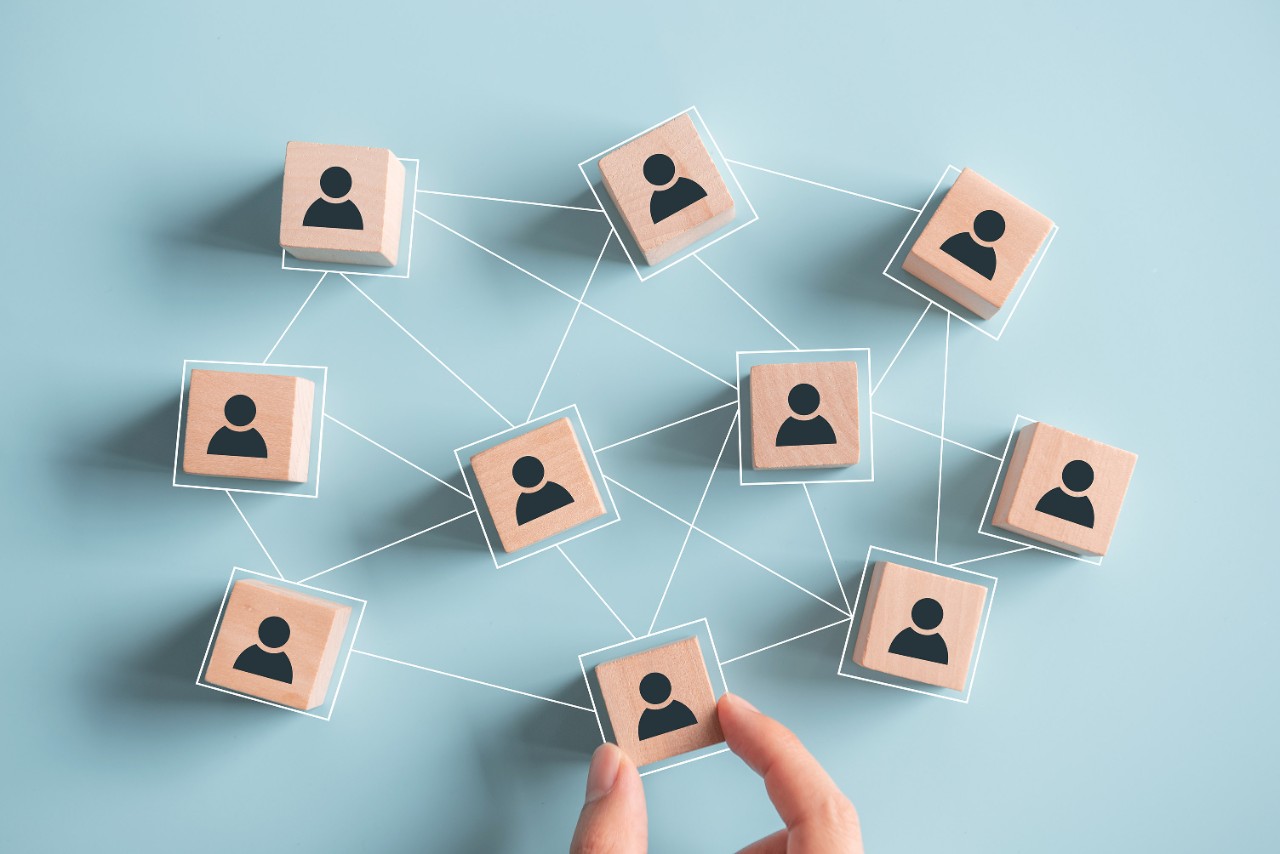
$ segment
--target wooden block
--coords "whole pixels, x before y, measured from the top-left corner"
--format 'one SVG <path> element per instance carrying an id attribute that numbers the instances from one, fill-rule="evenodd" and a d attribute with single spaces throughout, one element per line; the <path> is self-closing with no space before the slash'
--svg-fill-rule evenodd
<path id="1" fill-rule="evenodd" d="M 312 421 L 315 386 L 309 379 L 291 376 L 192 369 L 189 389 L 183 467 L 184 472 L 203 475 L 298 482 L 308 481 Z"/>
<path id="2" fill-rule="evenodd" d="M 724 741 L 718 720 L 716 701 L 697 637 L 689 638 L 599 665 L 595 671 L 616 742 L 640 766 Z"/>
<path id="3" fill-rule="evenodd" d="M 397 264 L 403 211 L 405 167 L 388 149 L 290 142 L 286 149 L 280 234 L 280 245 L 298 259 L 323 262 L 389 266 Z"/>
<path id="4" fill-rule="evenodd" d="M 352 609 L 349 605 L 299 593 L 292 588 L 255 580 L 244 579 L 236 581 L 229 596 L 204 678 L 212 684 L 301 710 L 310 710 L 324 703 Z"/>
<path id="5" fill-rule="evenodd" d="M 904 260 L 903 269 L 981 317 L 990 318 L 1001 308 L 1052 229 L 1052 221 L 970 169 L 965 168 L 947 193 Z"/>
<path id="6" fill-rule="evenodd" d="M 1136 455 L 1037 421 L 1021 429 L 1012 452 L 992 520 L 995 526 L 1072 552 L 1102 556 L 1107 550 L 1137 459 Z"/>
<path id="7" fill-rule="evenodd" d="M 687 112 L 602 156 L 598 162 L 604 186 L 648 264 L 656 264 L 714 232 L 732 220 L 735 214 L 733 199 Z"/>
<path id="8" fill-rule="evenodd" d="M 750 372 L 752 463 L 755 469 L 852 466 L 860 460 L 858 381 L 857 363 L 853 362 L 812 362 L 754 365 Z"/>
<path id="9" fill-rule="evenodd" d="M 504 550 L 509 553 L 530 545 L 605 514 L 606 510 L 569 418 L 561 418 L 476 454 L 469 460 Z"/>
<path id="10" fill-rule="evenodd" d="M 984 586 L 889 562 L 876 562 L 866 593 L 866 600 L 853 653 L 853 661 L 863 667 L 927 684 L 963 691 L 967 682 L 969 667 L 981 623 L 987 591 Z"/>

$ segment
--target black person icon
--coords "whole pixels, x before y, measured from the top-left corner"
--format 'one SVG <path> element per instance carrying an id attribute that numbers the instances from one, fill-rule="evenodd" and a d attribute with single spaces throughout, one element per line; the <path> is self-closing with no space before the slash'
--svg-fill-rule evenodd
<path id="1" fill-rule="evenodd" d="M 286 652 L 269 652 L 263 648 L 278 649 L 286 644 L 290 636 L 289 624 L 282 617 L 271 616 L 262 620 L 258 629 L 259 645 L 254 645 L 247 648 L 238 656 L 232 668 L 237 670 L 288 684 L 293 683 L 293 667 Z"/>
<path id="2" fill-rule="evenodd" d="M 207 454 L 214 455 L 255 458 L 268 458 L 268 453 L 266 443 L 259 431 L 254 428 L 238 430 L 223 425 L 213 436 L 208 445 Z M 224 407 L 224 414 L 227 421 L 236 427 L 246 427 L 256 418 L 256 405 L 248 395 L 238 394 L 228 399 Z"/>
<path id="3" fill-rule="evenodd" d="M 668 677 L 661 673 L 654 672 L 644 676 L 639 685 L 639 692 L 643 700 L 650 706 L 658 706 L 658 708 L 647 708 L 642 712 L 638 724 L 638 739 L 643 740 L 662 735 L 697 724 L 696 716 L 688 706 L 677 700 L 671 698 L 672 686 Z"/>
<path id="4" fill-rule="evenodd" d="M 944 639 L 937 633 L 927 634 L 920 632 L 909 626 L 901 631 L 890 644 L 888 652 L 895 654 L 945 665 L 949 662 L 948 649 Z M 943 609 L 940 603 L 931 598 L 921 598 L 912 606 L 911 617 L 914 624 L 927 632 L 937 628 L 943 618 Z"/>
<path id="5" fill-rule="evenodd" d="M 701 185 L 689 178 L 682 176 L 669 187 L 654 190 L 650 203 L 651 220 L 655 225 L 707 196 L 707 192 Z M 676 172 L 675 165 L 671 158 L 665 154 L 657 153 L 647 158 L 643 165 L 643 175 L 649 183 L 660 188 L 672 181 Z"/>
<path id="6" fill-rule="evenodd" d="M 547 480 L 542 486 L 534 491 L 521 493 L 516 502 L 516 519 L 518 526 L 532 521 L 573 503 L 574 499 L 567 489 L 554 481 Z M 545 471 L 542 461 L 532 456 L 524 456 L 516 460 L 512 468 L 512 477 L 517 484 L 526 489 L 532 489 L 544 481 Z"/>
<path id="7" fill-rule="evenodd" d="M 787 418 L 779 429 L 775 443 L 777 447 L 787 447 L 832 444 L 836 444 L 837 440 L 835 433 L 827 419 L 820 415 L 812 417 L 798 418 L 794 416 L 811 416 L 818 408 L 821 400 L 819 391 L 813 386 L 807 383 L 801 383 L 794 386 L 788 394 L 788 404 L 795 415 Z"/>
<path id="8" fill-rule="evenodd" d="M 996 271 L 997 257 L 995 249 L 978 242 L 992 243 L 1000 239 L 1004 233 L 1006 225 L 1003 215 L 993 210 L 984 210 L 974 218 L 972 234 L 965 232 L 958 233 L 947 239 L 940 248 L 946 253 L 988 280 L 993 280 Z"/>
<path id="9" fill-rule="evenodd" d="M 1085 495 L 1072 495 L 1067 492 L 1082 493 L 1089 489 L 1094 479 L 1094 469 L 1084 460 L 1073 460 L 1063 467 L 1061 475 L 1062 484 L 1067 488 L 1056 487 L 1045 493 L 1036 505 L 1035 510 L 1090 529 L 1094 526 L 1095 516 L 1091 500 Z"/>
<path id="10" fill-rule="evenodd" d="M 358 208 L 351 199 L 339 202 L 318 197 L 308 209 L 303 220 L 303 226 L 355 230 L 363 230 L 363 218 Z M 324 171 L 318 181 L 323 194 L 331 199 L 341 199 L 350 192 L 352 185 L 352 177 L 344 167 L 332 166 Z"/>

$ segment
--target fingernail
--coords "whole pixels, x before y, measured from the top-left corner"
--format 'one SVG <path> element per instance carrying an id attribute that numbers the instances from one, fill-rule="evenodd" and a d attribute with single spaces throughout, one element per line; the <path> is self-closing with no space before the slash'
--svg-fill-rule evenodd
<path id="1" fill-rule="evenodd" d="M 585 800 L 587 804 L 593 803 L 608 794 L 612 789 L 616 781 L 620 767 L 621 757 L 620 749 L 610 744 L 604 744 L 594 752 L 588 774 Z"/>
<path id="2" fill-rule="evenodd" d="M 738 695 L 732 695 L 734 702 L 742 706 L 750 711 L 758 713 L 759 711 L 755 706 L 745 699 Z"/>

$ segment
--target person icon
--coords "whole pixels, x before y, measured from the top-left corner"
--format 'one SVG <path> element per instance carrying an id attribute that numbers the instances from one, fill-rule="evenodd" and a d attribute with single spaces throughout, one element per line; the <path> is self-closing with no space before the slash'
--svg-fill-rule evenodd
<path id="1" fill-rule="evenodd" d="M 207 450 L 207 454 L 214 455 L 255 458 L 268 458 L 268 453 L 266 443 L 259 431 L 254 428 L 239 430 L 224 425 L 211 438 Z M 246 427 L 256 418 L 256 405 L 248 395 L 238 394 L 228 399 L 224 406 L 224 417 L 233 427 Z"/>
<path id="2" fill-rule="evenodd" d="M 642 740 L 666 734 L 698 723 L 697 718 L 689 707 L 680 701 L 671 699 L 672 686 L 668 677 L 661 673 L 654 672 L 644 676 L 639 685 L 639 692 L 643 700 L 651 707 L 658 706 L 658 708 L 647 708 L 642 712 L 638 724 L 638 739 Z"/>
<path id="3" fill-rule="evenodd" d="M 285 652 L 270 652 L 263 648 L 278 649 L 286 644 L 290 636 L 290 627 L 282 617 L 271 616 L 262 620 L 258 629 L 259 644 L 248 647 L 238 656 L 233 666 L 237 670 L 292 685 L 293 671 L 291 661 Z"/>
<path id="4" fill-rule="evenodd" d="M 317 198 L 308 209 L 303 220 L 303 226 L 355 230 L 363 230 L 363 218 L 358 208 L 352 200 L 338 201 L 330 201 L 324 198 Z M 352 178 L 348 170 L 340 166 L 332 166 L 324 171 L 319 180 L 320 187 L 324 195 L 335 200 L 347 196 L 352 186 Z"/>
<path id="5" fill-rule="evenodd" d="M 837 440 L 834 430 L 826 418 L 820 415 L 809 417 L 818 409 L 820 402 L 820 393 L 814 386 L 807 383 L 801 383 L 794 386 L 788 394 L 788 404 L 794 415 L 787 418 L 778 430 L 775 446 L 784 447 L 836 444 Z"/>
<path id="6" fill-rule="evenodd" d="M 944 639 L 938 633 L 922 633 L 909 626 L 896 635 L 889 648 L 890 653 L 944 665 L 949 663 L 948 649 Z M 926 632 L 930 632 L 939 626 L 943 618 L 943 609 L 940 603 L 931 598 L 921 598 L 912 606 L 911 617 L 914 624 Z"/>
<path id="7" fill-rule="evenodd" d="M 941 250 L 988 280 L 992 280 L 996 272 L 997 256 L 994 248 L 982 243 L 992 243 L 1000 239 L 1004 233 L 1006 225 L 1003 216 L 995 210 L 984 210 L 974 218 L 972 234 L 965 232 L 958 233 L 947 239 L 941 246 Z"/>
<path id="8" fill-rule="evenodd" d="M 574 499 L 568 490 L 558 483 L 548 480 L 544 483 L 545 471 L 543 464 L 538 458 L 531 456 L 523 456 L 514 463 L 512 470 L 512 477 L 517 484 L 525 489 L 532 489 L 542 483 L 541 487 L 531 492 L 523 492 L 518 498 L 516 504 L 516 520 L 518 525 L 523 525 L 573 503 Z"/>
<path id="9" fill-rule="evenodd" d="M 1072 495 L 1067 492 L 1083 493 L 1092 485 L 1094 478 L 1093 468 L 1084 460 L 1073 460 L 1063 467 L 1061 475 L 1062 487 L 1056 487 L 1045 493 L 1036 505 L 1035 510 L 1087 528 L 1094 528 L 1095 514 L 1091 500 L 1085 495 Z"/>
<path id="10" fill-rule="evenodd" d="M 660 188 L 654 191 L 650 201 L 650 211 L 652 220 L 655 225 L 707 196 L 706 190 L 698 183 L 687 177 L 679 177 L 670 187 L 661 188 L 671 183 L 676 173 L 675 164 L 667 154 L 657 153 L 648 157 L 642 167 L 644 176 L 649 183 Z"/>

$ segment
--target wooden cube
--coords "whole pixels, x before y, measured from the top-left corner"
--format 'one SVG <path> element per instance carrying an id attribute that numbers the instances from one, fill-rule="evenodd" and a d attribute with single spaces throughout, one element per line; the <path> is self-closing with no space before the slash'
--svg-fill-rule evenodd
<path id="1" fill-rule="evenodd" d="M 640 766 L 724 741 L 718 719 L 716 701 L 697 637 L 689 638 L 599 665 L 595 670 L 616 743 Z"/>
<path id="2" fill-rule="evenodd" d="M 750 371 L 750 401 L 752 444 L 752 464 L 755 469 L 842 467 L 858 464 L 860 458 L 858 372 L 856 362 L 810 362 L 754 365 Z"/>
<path id="3" fill-rule="evenodd" d="M 657 264 L 714 232 L 732 220 L 735 214 L 733 199 L 687 112 L 604 155 L 598 162 L 604 186 L 648 264 Z"/>
<path id="4" fill-rule="evenodd" d="M 1000 310 L 1052 229 L 1052 221 L 967 167 L 948 191 L 904 260 L 904 270 L 981 317 L 990 318 Z"/>
<path id="5" fill-rule="evenodd" d="M 313 381 L 293 376 L 192 369 L 188 394 L 183 462 L 183 471 L 191 474 L 298 482 L 307 482 L 315 389 Z"/>
<path id="6" fill-rule="evenodd" d="M 398 259 L 405 190 L 405 166 L 387 149 L 291 142 L 287 146 L 284 173 L 280 245 L 296 258 L 312 261 L 394 267 Z"/>
<path id="7" fill-rule="evenodd" d="M 257 580 L 242 579 L 235 582 L 227 602 L 204 676 L 209 683 L 304 711 L 323 705 L 352 610 L 350 606 L 302 593 L 290 587 Z"/>
<path id="8" fill-rule="evenodd" d="M 1038 421 L 1022 428 L 1011 453 L 999 498 L 991 521 L 995 526 L 1073 552 L 1101 556 L 1107 551 L 1137 459 L 1136 455 Z"/>
<path id="9" fill-rule="evenodd" d="M 528 546 L 605 514 L 606 510 L 569 418 L 560 418 L 470 457 L 472 469 L 504 550 L 509 553 Z"/>
<path id="10" fill-rule="evenodd" d="M 875 564 L 866 592 L 866 600 L 853 652 L 853 661 L 863 667 L 923 683 L 960 691 L 964 690 L 982 619 L 987 590 L 984 586 L 891 562 L 881 561 Z"/>

